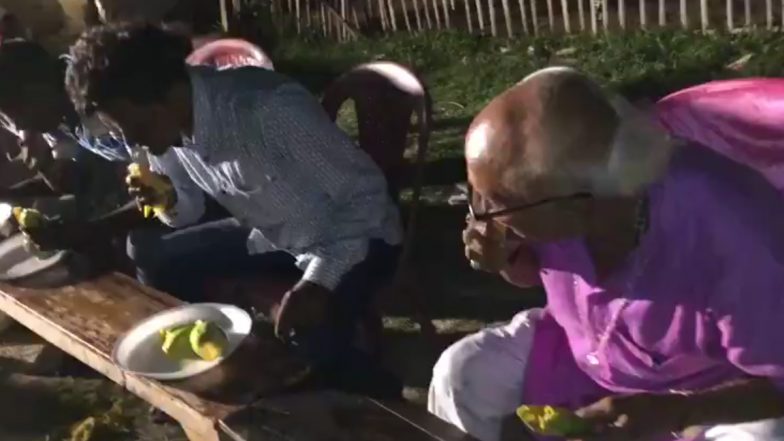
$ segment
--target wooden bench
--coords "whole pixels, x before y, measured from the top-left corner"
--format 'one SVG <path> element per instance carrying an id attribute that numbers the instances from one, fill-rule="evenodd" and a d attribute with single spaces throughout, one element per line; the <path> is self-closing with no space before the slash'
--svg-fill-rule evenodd
<path id="1" fill-rule="evenodd" d="M 328 391 L 278 394 L 271 398 L 258 399 L 259 395 L 273 390 L 270 385 L 283 379 L 282 372 L 290 373 L 300 367 L 294 363 L 275 363 L 280 357 L 276 344 L 252 336 L 227 362 L 203 375 L 196 381 L 166 384 L 124 372 L 110 358 L 116 340 L 140 321 L 160 311 L 183 304 L 179 300 L 144 286 L 122 274 L 112 273 L 59 288 L 36 289 L 0 284 L 0 310 L 65 352 L 104 375 L 175 419 L 191 441 L 238 441 L 283 440 L 294 441 L 361 440 L 470 440 L 468 436 L 428 415 L 422 410 L 397 403 L 383 403 L 366 398 Z"/>

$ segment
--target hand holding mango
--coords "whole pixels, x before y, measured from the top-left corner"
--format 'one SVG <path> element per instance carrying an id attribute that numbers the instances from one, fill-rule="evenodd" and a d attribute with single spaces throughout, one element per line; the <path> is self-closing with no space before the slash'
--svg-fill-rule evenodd
<path id="1" fill-rule="evenodd" d="M 174 190 L 169 180 L 164 176 L 151 172 L 146 165 L 135 162 L 129 165 L 126 182 L 129 187 L 129 193 L 136 197 L 139 202 L 144 213 L 145 218 L 149 218 L 153 213 L 158 216 L 174 205 Z"/>
<path id="2" fill-rule="evenodd" d="M 38 211 L 32 208 L 12 207 L 12 214 L 20 229 L 24 235 L 25 239 L 25 248 L 30 252 L 40 258 L 47 258 L 53 254 L 49 251 L 44 251 L 31 239 L 30 235 L 44 228 L 48 220 Z"/>
<path id="3" fill-rule="evenodd" d="M 582 419 L 576 415 L 571 410 L 549 406 L 535 406 L 523 405 L 517 409 L 516 414 L 530 430 L 540 435 L 565 437 L 582 436 L 591 432 L 591 427 Z"/>
<path id="4" fill-rule="evenodd" d="M 228 344 L 228 340 L 224 332 L 215 323 L 199 320 L 193 323 L 182 325 L 160 331 L 163 342 L 162 351 L 170 358 L 178 361 L 191 360 L 197 360 L 214 361 L 223 355 Z"/>

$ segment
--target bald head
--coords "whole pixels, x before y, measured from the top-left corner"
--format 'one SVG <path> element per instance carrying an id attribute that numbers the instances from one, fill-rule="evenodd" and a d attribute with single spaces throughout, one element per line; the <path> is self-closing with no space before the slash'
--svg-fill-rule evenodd
<path id="1" fill-rule="evenodd" d="M 485 188 L 492 192 L 519 193 L 532 197 L 549 196 L 578 191 L 595 191 L 599 176 L 610 172 L 611 164 L 617 159 L 618 135 L 625 131 L 626 108 L 610 100 L 601 88 L 585 75 L 571 68 L 558 67 L 544 69 L 533 73 L 494 99 L 476 116 L 466 136 L 465 151 L 471 182 L 480 190 Z"/>

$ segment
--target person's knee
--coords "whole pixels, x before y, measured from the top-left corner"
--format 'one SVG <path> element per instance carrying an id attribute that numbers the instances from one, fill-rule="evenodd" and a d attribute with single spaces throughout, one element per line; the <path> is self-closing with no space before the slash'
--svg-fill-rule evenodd
<path id="1" fill-rule="evenodd" d="M 431 398 L 447 397 L 451 400 L 456 400 L 460 394 L 468 389 L 474 377 L 481 374 L 482 366 L 486 361 L 480 346 L 476 344 L 476 336 L 470 336 L 455 343 L 442 353 L 434 367 L 431 388 L 435 393 Z"/>
<path id="2" fill-rule="evenodd" d="M 161 240 L 161 232 L 156 230 L 148 229 L 137 229 L 129 232 L 126 243 L 126 251 L 127 255 L 137 268 L 149 270 L 154 268 L 159 260 Z"/>

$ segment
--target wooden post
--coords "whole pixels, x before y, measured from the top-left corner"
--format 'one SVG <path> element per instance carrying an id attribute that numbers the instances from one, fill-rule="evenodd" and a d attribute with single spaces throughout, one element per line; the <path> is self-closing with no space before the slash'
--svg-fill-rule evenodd
<path id="1" fill-rule="evenodd" d="M 507 33 L 507 37 L 511 38 L 513 36 L 512 19 L 511 13 L 509 5 L 509 0 L 502 0 L 502 5 Z"/>
<path id="2" fill-rule="evenodd" d="M 323 2 L 319 2 L 320 10 L 320 17 L 321 21 L 322 33 L 324 35 L 325 39 L 329 34 L 326 11 L 324 3 Z"/>
<path id="3" fill-rule="evenodd" d="M 427 29 L 430 30 L 433 28 L 432 20 L 431 19 L 430 10 L 428 4 L 428 0 L 423 0 L 423 7 L 425 15 L 426 21 Z"/>
<path id="4" fill-rule="evenodd" d="M 348 5 L 347 0 L 340 0 L 340 16 L 343 21 L 348 21 Z M 341 39 L 346 40 L 348 39 L 348 32 L 342 22 L 340 28 Z M 295 0 L 298 2 L 300 0 Z"/>
<path id="5" fill-rule="evenodd" d="M 365 0 L 365 8 L 364 6 L 365 18 L 366 24 L 368 24 L 372 21 L 373 17 L 373 1 L 371 0 Z"/>
<path id="6" fill-rule="evenodd" d="M 436 24 L 437 29 L 442 29 L 441 20 L 439 9 L 438 0 L 432 0 L 432 2 L 433 12 Z"/>
<path id="7" fill-rule="evenodd" d="M 530 0 L 530 2 L 532 21 L 534 34 L 535 36 L 539 36 L 538 18 L 538 14 L 537 9 L 536 0 Z"/>
<path id="8" fill-rule="evenodd" d="M 733 1 L 735 0 L 726 0 L 726 13 L 727 25 L 727 29 L 731 31 L 734 29 L 734 14 Z"/>
<path id="9" fill-rule="evenodd" d="M 622 30 L 626 30 L 626 13 L 625 0 L 618 0 L 618 13 L 619 25 Z"/>
<path id="10" fill-rule="evenodd" d="M 229 17 L 228 4 L 228 0 L 220 0 L 220 15 L 222 28 L 224 32 L 229 33 Z"/>
<path id="11" fill-rule="evenodd" d="M 564 24 L 564 29 L 566 33 L 571 33 L 571 28 L 570 13 L 569 9 L 568 0 L 561 0 L 562 11 L 562 15 Z"/>
<path id="12" fill-rule="evenodd" d="M 353 22 L 355 29 L 359 30 L 360 28 L 360 24 L 356 8 L 353 5 L 350 7 L 352 16 Z"/>
<path id="13" fill-rule="evenodd" d="M 603 29 L 606 34 L 609 30 L 609 1 L 607 0 L 603 0 L 602 3 L 602 13 Z"/>
<path id="14" fill-rule="evenodd" d="M 423 30 L 423 26 L 421 17 L 420 10 L 419 0 L 413 0 L 414 12 L 418 31 L 420 32 Z"/>
<path id="15" fill-rule="evenodd" d="M 553 5 L 553 0 L 547 0 L 546 2 L 548 17 L 548 24 L 550 33 L 553 33 L 555 30 L 555 19 Z"/>
<path id="16" fill-rule="evenodd" d="M 647 4 L 646 0 L 639 0 L 639 9 L 640 25 L 641 29 L 646 30 L 647 28 Z"/>
<path id="17" fill-rule="evenodd" d="M 451 22 L 449 12 L 449 0 L 442 0 L 444 19 L 444 24 L 446 29 L 451 29 Z"/>
<path id="18" fill-rule="evenodd" d="M 306 25 L 309 31 L 312 27 L 313 23 L 313 19 L 310 6 L 310 0 L 305 0 L 305 7 L 306 21 Z"/>
<path id="19" fill-rule="evenodd" d="M 666 7 L 665 0 L 659 0 L 658 16 L 659 22 L 659 26 L 662 27 L 666 26 Z"/>
<path id="20" fill-rule="evenodd" d="M 484 22 L 483 11 L 481 1 L 483 0 L 475 0 L 476 10 L 477 8 L 477 14 L 479 26 L 480 33 L 484 33 Z"/>
<path id="21" fill-rule="evenodd" d="M 688 29 L 689 25 L 688 13 L 687 4 L 687 0 L 680 0 L 680 14 L 681 24 L 684 29 Z"/>
<path id="22" fill-rule="evenodd" d="M 408 32 L 410 33 L 412 32 L 412 28 L 407 9 L 406 5 L 405 0 L 400 0 L 404 19 L 404 23 Z"/>
<path id="23" fill-rule="evenodd" d="M 295 16 L 297 33 L 300 34 L 302 30 L 301 25 L 302 24 L 301 19 L 301 0 L 295 0 Z"/>
<path id="24" fill-rule="evenodd" d="M 470 4 L 470 0 L 464 0 L 464 3 L 466 18 L 469 33 L 473 33 L 473 26 L 471 8 Z"/>
<path id="25" fill-rule="evenodd" d="M 768 29 L 772 29 L 773 27 L 773 5 L 772 0 L 766 0 L 766 13 L 767 25 Z"/>
<path id="26" fill-rule="evenodd" d="M 591 19 L 591 26 L 592 34 L 596 35 L 598 32 L 598 21 L 596 4 L 593 0 L 589 0 L 590 13 Z"/>
<path id="27" fill-rule="evenodd" d="M 288 8 L 287 12 L 290 14 L 292 14 L 294 11 L 293 0 L 288 0 L 287 3 Z"/>
<path id="28" fill-rule="evenodd" d="M 527 9 L 525 4 L 525 0 L 518 0 L 519 7 L 521 14 L 521 23 L 523 31 L 525 35 L 529 35 L 529 31 L 527 15 Z"/>
<path id="29" fill-rule="evenodd" d="M 708 7 L 707 0 L 700 0 L 701 23 L 701 27 L 703 32 L 707 32 L 709 25 L 709 12 Z"/>
<path id="30" fill-rule="evenodd" d="M 586 29 L 586 21 L 585 12 L 584 1 L 586 0 L 578 0 L 578 10 L 580 29 L 583 33 Z"/>
<path id="31" fill-rule="evenodd" d="M 497 29 L 495 5 L 495 0 L 488 0 L 488 8 L 491 30 L 491 35 L 496 38 L 498 34 Z"/>
<path id="32" fill-rule="evenodd" d="M 750 0 L 745 0 L 744 2 L 745 22 L 745 26 L 749 28 L 752 24 L 751 8 L 751 4 Z"/>
<path id="33" fill-rule="evenodd" d="M 379 18 L 381 23 L 382 29 L 385 33 L 389 30 L 389 24 L 387 18 L 386 6 L 385 5 L 385 0 L 378 0 Z"/>
<path id="34" fill-rule="evenodd" d="M 391 24 L 391 28 L 393 32 L 397 32 L 398 28 L 396 18 L 396 12 L 394 8 L 394 5 L 393 0 L 387 0 L 388 7 L 389 13 L 389 17 Z"/>

